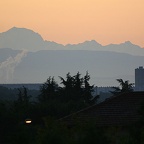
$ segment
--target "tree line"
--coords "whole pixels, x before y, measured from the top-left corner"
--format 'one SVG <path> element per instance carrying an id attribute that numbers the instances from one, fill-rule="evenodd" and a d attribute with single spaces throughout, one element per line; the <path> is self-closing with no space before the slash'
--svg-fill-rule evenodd
<path id="1" fill-rule="evenodd" d="M 82 75 L 78 72 L 76 75 L 72 76 L 68 73 L 66 74 L 66 78 L 64 79 L 63 77 L 59 76 L 61 83 L 62 87 L 58 85 L 54 78 L 55 77 L 49 77 L 45 83 L 40 87 L 40 91 L 39 100 L 41 102 L 46 102 L 50 100 L 51 99 L 59 99 L 62 101 L 71 101 L 69 100 L 76 101 L 80 101 L 89 105 L 90 103 L 94 102 L 92 98 L 93 98 L 92 93 L 94 86 L 95 85 L 90 85 L 89 80 L 90 80 L 90 76 L 88 72 L 85 73 L 87 74 L 83 77 L 80 76 Z"/>
<path id="2" fill-rule="evenodd" d="M 96 103 L 99 96 L 92 96 L 94 86 L 89 83 L 90 79 L 90 75 L 87 71 L 83 77 L 78 71 L 73 77 L 70 73 L 67 73 L 65 78 L 59 76 L 60 82 L 61 80 L 60 86 L 55 80 L 55 78 L 50 76 L 42 85 L 39 92 L 37 99 L 33 101 L 28 89 L 24 87 L 17 89 L 17 94 L 16 98 L 12 101 L 0 101 L 0 143 L 23 144 L 27 143 L 28 144 L 36 143 L 37 144 L 42 144 L 53 143 L 62 144 L 69 143 L 71 144 L 84 143 L 82 144 L 95 143 L 101 144 L 106 143 L 111 143 L 112 139 L 112 135 L 106 136 L 107 132 L 103 129 L 100 129 L 96 127 L 94 122 L 90 121 L 87 125 L 84 126 L 83 123 L 78 123 L 77 126 L 70 129 L 65 126 L 58 123 L 58 119 L 77 111 L 87 107 Z M 26 124 L 25 122 L 26 118 L 32 120 L 32 124 Z M 118 93 L 122 92 L 125 87 L 120 87 Z M 121 84 L 129 84 L 128 82 L 124 82 Z M 125 93 L 128 89 L 126 87 Z M 129 141 L 131 142 L 131 138 Z"/>
<path id="3" fill-rule="evenodd" d="M 18 143 L 21 141 L 20 136 L 22 140 L 26 135 L 26 139 L 27 141 L 29 136 L 24 132 L 26 132 L 27 127 L 24 120 L 28 119 L 28 118 L 32 120 L 32 129 L 36 126 L 40 126 L 40 127 L 45 125 L 45 120 L 43 119 L 49 118 L 53 118 L 51 119 L 56 120 L 60 118 L 70 114 L 95 103 L 95 99 L 92 99 L 92 92 L 94 85 L 90 85 L 89 80 L 90 80 L 90 76 L 88 72 L 87 71 L 84 77 L 82 77 L 82 75 L 78 72 L 73 76 L 69 73 L 66 74 L 66 78 L 60 77 L 59 75 L 59 77 L 61 81 L 61 86 L 55 81 L 54 77 L 48 77 L 48 79 L 43 84 L 40 88 L 40 90 L 37 99 L 33 101 L 28 89 L 24 87 L 17 89 L 17 94 L 13 100 L 1 100 L 0 103 L 0 143 Z M 35 132 L 31 132 L 31 134 L 35 135 Z M 21 134 L 24 133 L 26 134 Z"/>

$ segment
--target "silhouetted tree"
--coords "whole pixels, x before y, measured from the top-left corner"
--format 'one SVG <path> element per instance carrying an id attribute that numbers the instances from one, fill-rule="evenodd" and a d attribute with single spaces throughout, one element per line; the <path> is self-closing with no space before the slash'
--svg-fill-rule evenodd
<path id="1" fill-rule="evenodd" d="M 66 80 L 60 76 L 59 77 L 61 81 L 61 84 L 64 86 L 61 88 L 61 92 L 63 93 L 61 93 L 64 97 L 65 100 L 71 99 L 73 96 L 74 81 L 74 78 L 69 74 L 71 73 L 67 73 L 66 76 Z"/>
<path id="2" fill-rule="evenodd" d="M 76 75 L 72 76 L 71 76 L 69 72 L 66 76 L 66 81 L 64 78 L 60 77 L 59 77 L 62 82 L 61 83 L 65 87 L 62 87 L 63 93 L 64 94 L 66 99 L 70 100 L 70 99 L 74 100 L 78 100 L 86 103 L 90 103 L 91 102 L 93 97 L 92 94 L 93 88 L 94 86 L 89 84 L 90 76 L 88 72 L 89 71 L 87 71 L 85 76 L 83 77 L 80 76 L 82 75 L 78 72 Z"/>
<path id="3" fill-rule="evenodd" d="M 73 87 L 74 78 L 70 75 L 70 74 L 69 72 L 66 76 L 66 80 L 60 76 L 59 77 L 61 81 L 61 85 L 62 83 L 64 87 L 63 88 L 63 89 L 68 90 L 72 89 Z"/>
<path id="4" fill-rule="evenodd" d="M 23 97 L 21 89 L 18 88 L 18 102 L 22 102 L 23 100 L 22 95 Z"/>
<path id="5" fill-rule="evenodd" d="M 114 91 L 112 91 L 110 92 L 114 95 L 116 95 L 127 92 L 132 92 L 133 90 L 133 86 L 134 84 L 133 83 L 129 83 L 128 79 L 127 81 L 123 81 L 122 79 L 116 79 L 119 84 L 119 87 L 113 87 Z"/>
<path id="6" fill-rule="evenodd" d="M 31 96 L 29 94 L 28 96 L 27 89 L 27 88 L 23 86 L 22 90 L 21 88 L 18 88 L 18 102 L 21 103 L 28 104 L 30 101 Z"/>
<path id="7" fill-rule="evenodd" d="M 74 88 L 77 90 L 81 90 L 83 85 L 83 78 L 81 78 L 81 74 L 78 72 L 74 77 L 73 75 L 74 81 Z"/>
<path id="8" fill-rule="evenodd" d="M 73 86 L 74 84 L 73 91 L 73 98 L 76 100 L 83 100 L 83 91 L 84 93 L 83 88 L 84 90 L 83 83 L 83 78 L 82 78 L 80 73 L 78 72 L 77 74 L 73 76 L 74 82 Z"/>
<path id="9" fill-rule="evenodd" d="M 39 101 L 44 102 L 45 102 L 51 99 L 55 98 L 56 94 L 58 90 L 58 85 L 55 80 L 53 76 L 52 79 L 50 76 L 45 83 L 40 87 L 40 90 Z"/>
<path id="10" fill-rule="evenodd" d="M 95 99 L 91 99 L 93 98 L 92 93 L 94 86 L 95 85 L 91 85 L 89 84 L 90 76 L 88 72 L 87 70 L 85 77 L 84 75 L 84 101 L 85 99 L 86 103 L 89 103 L 93 101 L 94 103 Z M 97 98 L 98 98 L 98 97 L 97 96 Z"/>

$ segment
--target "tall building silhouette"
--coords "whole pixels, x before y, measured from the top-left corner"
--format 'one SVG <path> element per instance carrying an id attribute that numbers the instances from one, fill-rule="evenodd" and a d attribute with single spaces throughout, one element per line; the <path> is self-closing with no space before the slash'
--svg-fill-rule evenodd
<path id="1" fill-rule="evenodd" d="M 144 69 L 141 65 L 140 67 L 135 69 L 135 91 L 144 91 Z"/>

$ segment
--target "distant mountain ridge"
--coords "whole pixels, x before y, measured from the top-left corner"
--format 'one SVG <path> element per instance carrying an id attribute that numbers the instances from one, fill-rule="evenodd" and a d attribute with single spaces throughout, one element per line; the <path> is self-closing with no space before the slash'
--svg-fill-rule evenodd
<path id="1" fill-rule="evenodd" d="M 113 86 L 117 84 L 116 79 L 121 78 L 125 80 L 130 80 L 130 82 L 134 82 L 134 69 L 140 66 L 144 66 L 144 49 L 128 41 L 120 44 L 112 44 L 105 46 L 103 46 L 94 40 L 86 41 L 82 43 L 76 44 L 71 44 L 65 45 L 54 43 L 56 42 L 44 41 L 43 39 L 39 34 L 27 29 L 23 28 L 13 28 L 5 32 L 0 34 L 0 83 L 4 84 L 7 83 L 44 83 L 49 76 L 55 76 L 57 82 L 59 81 L 58 76 L 61 76 L 65 78 L 66 75 L 69 71 L 73 76 L 79 71 L 84 76 L 87 70 L 88 70 L 91 76 L 91 82 L 97 86 Z"/>
<path id="2" fill-rule="evenodd" d="M 135 45 L 128 41 L 120 44 L 112 44 L 104 46 L 103 46 L 94 40 L 88 41 L 82 42 L 84 43 L 74 44 L 68 44 L 64 46 L 64 45 L 49 41 L 43 40 L 43 38 L 37 33 L 31 30 L 24 28 L 18 28 L 14 27 L 9 30 L 0 34 L 0 48 L 11 48 L 15 50 L 21 50 L 25 49 L 29 51 L 49 50 L 84 50 L 103 51 L 110 51 L 124 53 L 135 55 L 144 56 L 144 49 L 139 46 Z"/>

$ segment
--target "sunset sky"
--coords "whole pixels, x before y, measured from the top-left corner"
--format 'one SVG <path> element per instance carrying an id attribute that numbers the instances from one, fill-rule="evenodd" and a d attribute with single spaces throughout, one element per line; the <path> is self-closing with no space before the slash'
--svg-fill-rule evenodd
<path id="1" fill-rule="evenodd" d="M 122 42 L 129 41 L 142 47 L 144 47 L 144 0 L 3 0 L 0 4 L 0 33 L 8 30 L 13 27 L 27 28 L 32 30 L 38 33 L 42 36 L 44 40 L 54 41 L 58 43 L 65 44 L 71 43 L 72 44 L 76 43 L 80 43 L 87 40 L 95 40 L 101 44 L 106 45 L 112 43 L 117 44 Z"/>

